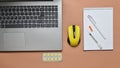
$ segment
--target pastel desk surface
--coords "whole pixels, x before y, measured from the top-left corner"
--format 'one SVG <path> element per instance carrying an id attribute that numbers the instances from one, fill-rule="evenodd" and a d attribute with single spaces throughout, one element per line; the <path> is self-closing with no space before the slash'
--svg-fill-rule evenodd
<path id="1" fill-rule="evenodd" d="M 63 62 L 57 62 L 47 63 L 42 61 L 42 53 L 44 52 L 16 52 L 8 53 L 0 52 L 0 68 L 120 68 L 120 39 L 119 41 L 120 35 L 120 30 L 119 32 L 120 26 L 120 0 L 63 0 L 63 52 L 62 50 L 63 56 Z M 83 8 L 85 8 L 86 7 L 114 7 L 114 50 L 112 51 L 83 51 L 83 33 L 82 34 L 82 38 L 81 42 L 79 46 L 75 48 L 70 47 L 67 42 L 67 27 L 71 24 L 76 24 L 80 26 L 83 32 Z"/>

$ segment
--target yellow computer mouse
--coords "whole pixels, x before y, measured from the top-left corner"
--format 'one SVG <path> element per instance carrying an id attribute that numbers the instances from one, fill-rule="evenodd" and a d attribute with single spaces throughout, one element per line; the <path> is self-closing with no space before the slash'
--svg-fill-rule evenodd
<path id="1" fill-rule="evenodd" d="M 80 27 L 76 25 L 72 25 L 68 27 L 68 43 L 71 45 L 69 46 L 75 47 L 79 45 L 80 41 Z"/>

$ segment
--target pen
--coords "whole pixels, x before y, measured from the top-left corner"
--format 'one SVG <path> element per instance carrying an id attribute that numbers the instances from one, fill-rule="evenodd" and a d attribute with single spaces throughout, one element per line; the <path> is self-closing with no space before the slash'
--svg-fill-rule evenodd
<path id="1" fill-rule="evenodd" d="M 94 41 L 97 45 L 100 50 L 102 50 L 102 47 L 95 38 L 90 32 L 89 34 Z"/>
<path id="2" fill-rule="evenodd" d="M 106 39 L 102 33 L 101 32 L 96 25 L 96 23 L 92 16 L 88 15 L 88 18 L 97 30 L 101 36 L 102 36 L 104 40 Z"/>

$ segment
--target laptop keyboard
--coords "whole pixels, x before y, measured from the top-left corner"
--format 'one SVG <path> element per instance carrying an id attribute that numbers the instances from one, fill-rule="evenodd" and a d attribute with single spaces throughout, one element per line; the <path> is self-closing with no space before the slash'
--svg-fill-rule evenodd
<path id="1" fill-rule="evenodd" d="M 58 6 L 55 5 L 51 6 L 47 5 L 49 6 L 0 6 L 0 28 L 57 28 L 58 26 Z"/>

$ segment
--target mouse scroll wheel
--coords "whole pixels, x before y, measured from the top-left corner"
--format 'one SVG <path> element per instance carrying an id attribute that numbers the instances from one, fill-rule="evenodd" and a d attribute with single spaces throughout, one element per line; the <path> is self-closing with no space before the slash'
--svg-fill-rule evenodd
<path id="1" fill-rule="evenodd" d="M 75 25 L 73 25 L 73 33 L 75 39 Z"/>
<path id="2" fill-rule="evenodd" d="M 73 25 L 73 30 L 75 33 L 75 25 Z"/>

